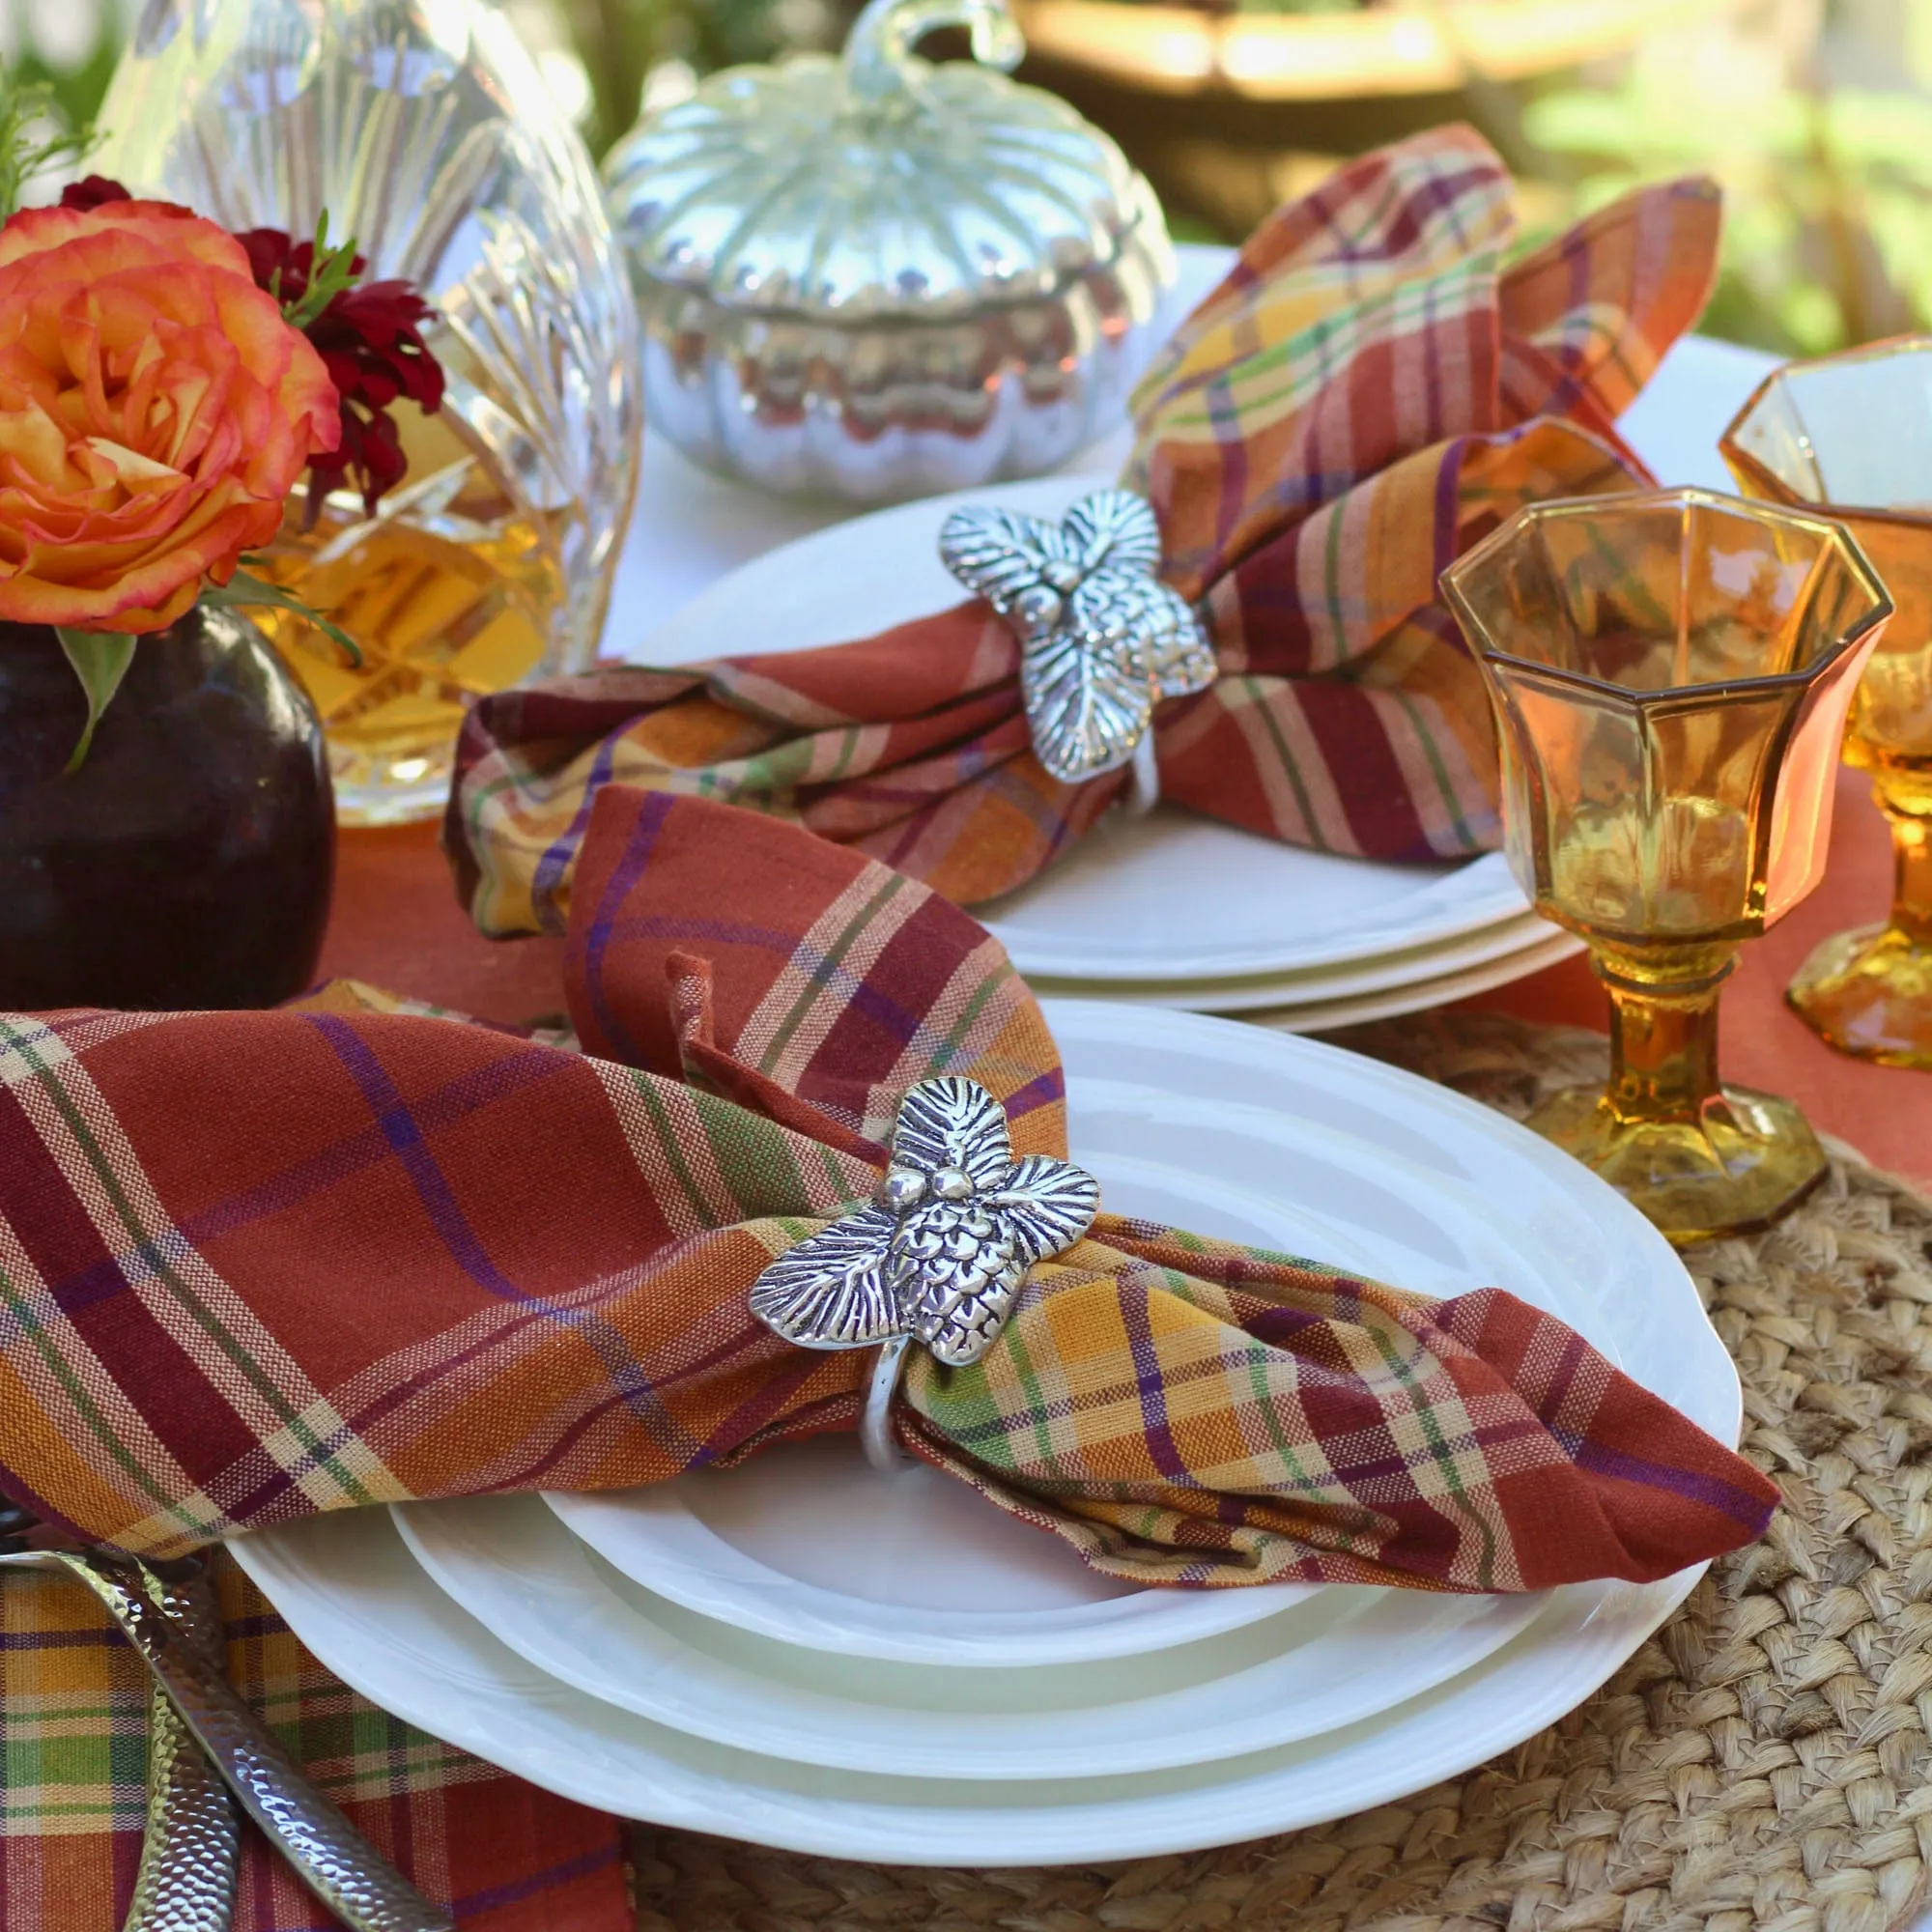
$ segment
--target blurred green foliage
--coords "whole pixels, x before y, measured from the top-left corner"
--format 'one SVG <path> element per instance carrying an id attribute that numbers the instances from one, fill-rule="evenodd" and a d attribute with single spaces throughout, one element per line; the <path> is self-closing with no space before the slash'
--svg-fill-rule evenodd
<path id="1" fill-rule="evenodd" d="M 1788 354 L 1817 354 L 1881 335 L 1932 326 L 1932 99 L 1902 86 L 1894 92 L 1845 86 L 1742 89 L 1717 101 L 1696 75 L 1639 65 L 1616 87 L 1555 93 L 1528 104 L 1522 130 L 1540 149 L 1572 164 L 1578 205 L 1587 210 L 1639 181 L 1699 169 L 1714 171 L 1727 190 L 1720 285 L 1702 325 L 1705 331 Z"/>
<path id="2" fill-rule="evenodd" d="M 636 120 L 646 75 L 662 62 L 681 62 L 698 74 L 748 62 L 769 61 L 789 46 L 818 40 L 811 31 L 831 11 L 814 0 L 554 0 L 590 80 L 594 111 L 585 132 L 594 153 L 602 155 Z"/>
<path id="3" fill-rule="evenodd" d="M 10 216 L 21 206 L 30 184 L 44 171 L 76 169 L 95 143 L 84 123 L 70 123 L 55 103 L 50 86 L 27 73 L 22 66 L 0 67 L 0 221 Z"/>
<path id="4" fill-rule="evenodd" d="M 70 130 L 92 126 L 119 57 L 118 36 L 111 32 L 102 32 L 88 58 L 78 66 L 57 68 L 46 62 L 33 46 L 28 46 L 7 65 L 8 84 L 16 89 L 45 87 L 52 107 Z"/>

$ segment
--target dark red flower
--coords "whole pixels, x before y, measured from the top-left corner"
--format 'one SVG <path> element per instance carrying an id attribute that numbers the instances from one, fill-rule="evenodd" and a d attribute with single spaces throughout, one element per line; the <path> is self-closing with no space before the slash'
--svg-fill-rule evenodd
<path id="1" fill-rule="evenodd" d="M 118 182 L 97 175 L 91 175 L 66 186 L 62 191 L 59 206 L 67 210 L 90 212 L 106 203 L 133 200 L 129 192 Z"/>
<path id="2" fill-rule="evenodd" d="M 311 514 L 326 496 L 351 477 L 363 496 L 365 514 L 373 515 L 380 498 L 405 475 L 408 465 L 388 408 L 401 398 L 433 414 L 441 407 L 444 374 L 422 335 L 435 313 L 407 281 L 386 280 L 342 289 L 305 328 L 340 395 L 342 434 L 337 450 L 311 466 Z M 258 229 L 238 235 L 259 286 L 276 295 L 285 306 L 305 297 L 315 255 L 312 242 L 294 242 L 284 231 Z M 359 274 L 366 264 L 356 256 L 351 271 Z"/>

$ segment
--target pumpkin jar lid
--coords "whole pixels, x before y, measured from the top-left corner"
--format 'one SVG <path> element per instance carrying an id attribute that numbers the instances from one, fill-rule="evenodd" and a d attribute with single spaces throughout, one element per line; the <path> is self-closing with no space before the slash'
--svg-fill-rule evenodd
<path id="1" fill-rule="evenodd" d="M 1165 229 L 1151 190 L 1110 138 L 1057 97 L 1008 78 L 1025 44 L 1003 0 L 868 0 L 840 56 L 814 55 L 717 72 L 684 101 L 647 114 L 606 163 L 613 210 L 639 280 L 684 288 L 733 310 L 838 323 L 940 322 L 1051 297 L 1080 275 L 1112 263 L 1138 225 Z M 927 63 L 911 50 L 924 34 L 952 24 L 969 27 L 974 62 Z"/>

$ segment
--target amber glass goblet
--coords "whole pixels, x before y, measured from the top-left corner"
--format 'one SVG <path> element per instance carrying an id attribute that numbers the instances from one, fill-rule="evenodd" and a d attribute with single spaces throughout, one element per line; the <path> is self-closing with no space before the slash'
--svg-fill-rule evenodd
<path id="1" fill-rule="evenodd" d="M 1817 509 L 1850 526 L 1894 600 L 1898 611 L 1870 660 L 1852 706 L 1846 761 L 1871 771 L 1876 801 L 1891 825 L 1895 886 L 1889 920 L 1834 935 L 1812 952 L 1788 989 L 1791 1005 L 1835 1048 L 1871 1060 L 1932 1069 L 1932 336 L 1918 335 L 1778 370 L 1761 385 L 1726 430 L 1719 446 L 1743 492 L 1753 497 Z"/>
<path id="2" fill-rule="evenodd" d="M 1829 519 L 1692 490 L 1541 503 L 1525 509 L 1443 573 L 1442 586 L 1483 666 L 1497 723 L 1506 847 L 1515 875 L 1541 913 L 1583 936 L 1612 1003 L 1612 1069 L 1606 1090 L 1570 1090 L 1548 1102 L 1528 1123 L 1587 1163 L 1679 1243 L 1762 1227 L 1792 1208 L 1825 1173 L 1825 1154 L 1793 1103 L 1719 1082 L 1716 1003 L 1743 941 L 1759 934 L 1816 885 L 1824 867 L 1838 748 L 1853 692 L 1891 604 L 1855 540 Z"/>

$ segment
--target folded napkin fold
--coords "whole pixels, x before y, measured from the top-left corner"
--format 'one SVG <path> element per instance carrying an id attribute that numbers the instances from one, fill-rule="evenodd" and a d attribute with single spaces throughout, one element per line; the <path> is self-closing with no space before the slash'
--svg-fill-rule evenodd
<path id="1" fill-rule="evenodd" d="M 968 1073 L 1004 1101 L 1016 1152 L 1065 1152 L 1063 1072 L 1041 1011 L 993 938 L 931 888 L 790 825 L 712 802 L 611 787 L 590 807 L 567 952 L 568 1003 L 584 1053 L 485 1027 L 381 1010 L 344 990 L 283 1012 L 160 1015 L 75 1012 L 0 1022 L 0 1488 L 75 1535 L 160 1555 L 322 1509 L 505 1490 L 639 1485 L 857 1422 L 868 1355 L 796 1350 L 750 1317 L 747 1292 L 771 1259 L 873 1190 L 899 1095 L 931 1073 Z M 896 1418 L 906 1447 L 1075 1547 L 1095 1568 L 1147 1583 L 1227 1584 L 1292 1578 L 1507 1592 L 1592 1577 L 1655 1577 L 1754 1538 L 1776 1492 L 1749 1465 L 1626 1378 L 1560 1322 L 1490 1287 L 1437 1302 L 1336 1270 L 1103 1213 L 1085 1241 L 1032 1272 L 1002 1337 L 976 1367 L 949 1371 L 918 1352 Z"/>
<path id="2" fill-rule="evenodd" d="M 1481 676 L 1435 588 L 1441 568 L 1527 499 L 1630 489 L 1652 481 L 1613 423 L 1705 301 L 1714 274 L 1719 213 L 1716 187 L 1696 178 L 1634 192 L 1513 265 L 1510 184 L 1496 156 L 1469 130 L 1450 128 L 1364 157 L 1263 224 L 1226 278 L 1180 328 L 1135 396 L 1139 444 L 1123 480 L 1151 498 L 1162 527 L 1165 578 L 1203 609 L 1221 674 L 1209 691 L 1161 706 L 1154 725 L 1163 796 L 1253 832 L 1322 849 L 1396 860 L 1461 856 L 1497 844 L 1495 749 Z M 789 655 L 728 656 L 678 669 L 612 668 L 496 696 L 469 713 L 444 834 L 463 896 L 485 932 L 564 931 L 590 800 L 614 783 L 727 800 L 796 821 L 973 905 L 1024 885 L 1121 794 L 1124 773 L 1070 787 L 1050 778 L 1030 750 L 1013 635 L 983 604 L 972 603 L 853 643 Z"/>

